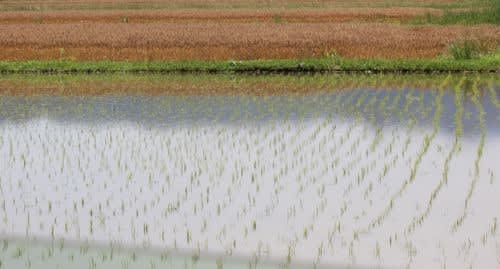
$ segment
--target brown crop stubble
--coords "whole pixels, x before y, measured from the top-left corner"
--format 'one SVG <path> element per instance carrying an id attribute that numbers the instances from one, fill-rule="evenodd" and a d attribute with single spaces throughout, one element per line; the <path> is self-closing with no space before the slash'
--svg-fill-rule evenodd
<path id="1" fill-rule="evenodd" d="M 29 24 L 8 24 L 0 25 L 0 60 L 56 59 L 99 60 L 106 59 L 125 60 L 238 59 L 319 57 L 335 49 L 341 56 L 366 58 L 375 57 L 391 58 L 418 57 L 433 57 L 442 53 L 451 41 L 468 35 L 494 46 L 499 44 L 500 27 L 489 25 L 469 26 L 410 26 L 376 23 L 289 23 L 285 24 L 267 23 L 150 23 L 146 24 L 106 23 Z"/>
<path id="2" fill-rule="evenodd" d="M 439 15 L 443 12 L 437 9 L 427 8 L 339 8 L 335 9 L 235 9 L 230 12 L 223 10 L 193 9 L 181 10 L 121 10 L 99 11 L 71 11 L 27 12 L 0 12 L 0 24 L 33 23 L 60 23 L 83 22 L 98 22 L 117 23 L 126 21 L 135 23 L 158 22 L 175 22 L 179 23 L 196 22 L 222 22 L 226 23 L 235 22 L 274 22 L 278 21 L 283 22 L 315 22 L 319 23 L 330 22 L 342 22 L 359 21 L 363 22 L 376 21 L 403 21 L 427 14 Z"/>
<path id="3" fill-rule="evenodd" d="M 411 0 L 255 0 L 251 1 L 245 0 L 153 0 L 148 0 L 4 0 L 0 2 L 0 10 L 33 9 L 43 9 L 47 10 L 58 9 L 70 10 L 73 9 L 90 8 L 94 9 L 105 8 L 153 8 L 164 7 L 168 8 L 177 7 L 195 7 L 202 6 L 207 8 L 240 7 L 285 7 L 289 6 L 298 7 L 316 6 L 321 7 L 369 7 L 392 6 L 419 6 L 440 3 L 451 3 L 458 2 L 458 0 L 421 0 L 417 1 Z"/>

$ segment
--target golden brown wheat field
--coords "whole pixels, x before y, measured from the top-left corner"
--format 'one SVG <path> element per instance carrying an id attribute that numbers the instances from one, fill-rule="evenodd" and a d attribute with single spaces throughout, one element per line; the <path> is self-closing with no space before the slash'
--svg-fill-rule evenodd
<path id="1" fill-rule="evenodd" d="M 61 9 L 65 10 L 78 9 L 132 9 L 155 8 L 184 8 L 182 7 L 195 8 L 199 7 L 206 8 L 234 8 L 249 7 L 253 8 L 284 7 L 361 7 L 414 6 L 423 6 L 435 4 L 449 4 L 460 3 L 460 0 L 367 0 L 257 0 L 255 1 L 241 0 L 145 0 L 59 0 L 5 0 L 0 2 L 0 10 L 42 10 Z"/>
<path id="2" fill-rule="evenodd" d="M 300 57 L 320 57 L 330 52 L 335 51 L 344 57 L 377 57 L 392 58 L 415 57 L 433 57 L 444 53 L 449 43 L 464 37 L 481 40 L 484 44 L 494 47 L 499 44 L 500 27 L 490 25 L 468 26 L 417 26 L 382 23 L 310 23 L 306 22 L 294 23 L 254 22 L 253 23 L 214 21 L 188 23 L 172 22 L 132 23 L 78 22 L 50 24 L 38 23 L 0 24 L 0 60 L 52 59 L 66 58 L 84 60 L 114 59 L 119 60 L 229 59 L 289 58 Z"/>
<path id="3" fill-rule="evenodd" d="M 235 9 L 230 12 L 226 10 L 202 9 L 147 10 L 117 10 L 95 11 L 65 11 L 33 12 L 29 11 L 21 12 L 6 12 L 0 13 L 0 24 L 31 23 L 65 23 L 76 22 L 137 23 L 160 22 L 180 22 L 184 23 L 195 22 L 280 22 L 284 23 L 309 22 L 323 23 L 328 22 L 348 22 L 357 21 L 362 22 L 385 21 L 403 21 L 429 13 L 438 15 L 442 13 L 440 9 L 426 8 L 365 8 L 307 9 Z"/>
<path id="4" fill-rule="evenodd" d="M 0 1 L 0 10 L 8 10 L 15 5 L 28 11 L 0 11 L 0 60 L 59 59 L 94 60 L 111 59 L 115 60 L 252 59 L 319 57 L 335 52 L 344 57 L 372 58 L 400 58 L 433 57 L 445 53 L 450 43 L 456 40 L 465 38 L 479 40 L 485 47 L 496 48 L 500 41 L 500 27 L 492 25 L 466 26 L 416 26 L 406 23 L 417 16 L 428 14 L 440 15 L 442 10 L 424 6 L 437 3 L 456 3 L 451 0 L 422 0 L 418 1 L 400 0 L 389 2 L 385 0 L 317 0 L 313 1 L 297 0 L 271 0 L 261 1 L 225 0 L 209 1 L 205 0 L 169 1 L 118 0 L 22 1 Z M 160 5 L 177 3 L 188 4 L 190 8 L 152 8 L 146 5 Z M 113 9 L 92 10 L 78 9 L 82 4 L 103 7 L 110 4 Z M 307 7 L 311 4 L 341 6 L 334 8 Z M 238 4 L 240 8 L 219 8 L 224 6 Z M 371 6 L 381 5 L 385 7 L 358 8 L 362 5 Z M 127 4 L 134 4 L 137 9 L 127 9 Z M 418 3 L 416 8 L 407 5 Z M 284 8 L 290 4 L 295 8 Z"/>

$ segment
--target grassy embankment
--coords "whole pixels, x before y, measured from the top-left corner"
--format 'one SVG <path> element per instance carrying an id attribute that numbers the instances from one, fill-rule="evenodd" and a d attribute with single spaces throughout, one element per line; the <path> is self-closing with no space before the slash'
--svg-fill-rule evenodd
<path id="1" fill-rule="evenodd" d="M 216 61 L 199 61 L 195 60 L 183 61 L 79 61 L 63 60 L 41 61 L 0 61 L 0 73 L 87 73 L 146 72 L 196 72 L 219 73 L 283 73 L 306 72 L 459 72 L 464 71 L 487 72 L 498 72 L 500 68 L 500 54 L 495 54 L 469 59 L 456 59 L 449 57 L 431 59 L 365 59 L 322 58 L 279 60 Z"/>

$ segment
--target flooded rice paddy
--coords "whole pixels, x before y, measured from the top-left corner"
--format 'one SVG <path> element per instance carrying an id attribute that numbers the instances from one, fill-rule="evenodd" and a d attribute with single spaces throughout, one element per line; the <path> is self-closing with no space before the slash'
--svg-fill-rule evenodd
<path id="1" fill-rule="evenodd" d="M 120 94 L 120 86 L 114 93 L 81 95 L 47 93 L 47 84 L 33 91 L 33 77 L 0 83 L 0 268 L 346 268 L 496 268 L 500 266 L 500 209 L 500 82 L 497 74 L 483 75 L 435 76 L 430 83 L 421 84 L 422 78 L 390 77 L 391 83 L 384 84 L 385 75 L 375 75 L 368 79 L 345 74 L 350 83 L 311 85 L 317 90 L 285 92 L 283 79 L 248 83 L 248 87 L 267 87 L 265 91 L 254 90 L 244 93 L 215 90 L 215 94 L 206 94 L 205 89 L 185 95 L 165 91 L 161 94 Z M 51 83 L 68 85 L 68 78 L 63 78 Z M 29 95 L 22 94 L 23 85 L 31 89 Z M 169 81 L 164 87 L 176 88 Z M 202 80 L 197 85 L 211 84 Z M 223 83 L 216 87 L 229 87 Z"/>

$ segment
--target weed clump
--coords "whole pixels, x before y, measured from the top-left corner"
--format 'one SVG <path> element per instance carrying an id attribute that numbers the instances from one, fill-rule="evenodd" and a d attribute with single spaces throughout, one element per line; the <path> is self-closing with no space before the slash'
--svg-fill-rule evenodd
<path id="1" fill-rule="evenodd" d="M 482 24 L 486 23 L 500 25 L 500 0 L 475 0 L 475 7 L 461 11 L 457 11 L 450 9 L 445 9 L 443 15 L 435 15 L 428 13 L 424 16 L 419 17 L 414 20 L 414 23 L 421 24 L 438 24 L 442 25 L 459 24 L 467 25 Z"/>
<path id="2" fill-rule="evenodd" d="M 480 45 L 477 41 L 469 40 L 464 40 L 460 41 L 457 41 L 451 44 L 448 49 L 451 56 L 456 60 L 468 60 L 472 59 L 479 58 L 481 50 L 481 46 Z"/>
<path id="3" fill-rule="evenodd" d="M 283 21 L 283 19 L 281 15 L 276 14 L 276 15 L 273 16 L 273 19 L 274 23 L 279 24 L 281 24 Z"/>

